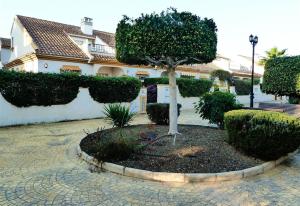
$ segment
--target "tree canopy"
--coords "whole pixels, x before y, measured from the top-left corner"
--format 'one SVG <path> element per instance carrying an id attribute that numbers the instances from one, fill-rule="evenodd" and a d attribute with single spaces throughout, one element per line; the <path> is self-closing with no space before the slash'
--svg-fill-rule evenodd
<path id="1" fill-rule="evenodd" d="M 219 69 L 215 70 L 210 73 L 212 79 L 217 78 L 219 78 L 220 81 L 231 81 L 231 79 L 232 77 L 230 72 L 225 70 Z"/>
<path id="2" fill-rule="evenodd" d="M 300 95 L 300 56 L 293 56 L 291 57 L 280 57 L 271 59 L 266 62 L 264 75 L 263 78 L 263 83 L 262 87 L 263 91 L 269 94 L 280 95 L 288 95 L 286 96 Z"/>
<path id="3" fill-rule="evenodd" d="M 116 32 L 116 56 L 118 61 L 129 64 L 137 64 L 163 66 L 170 66 L 170 63 L 175 63 L 171 66 L 175 67 L 182 64 L 207 63 L 215 59 L 217 46 L 217 28 L 213 19 L 201 18 L 189 12 L 179 12 L 175 9 L 169 9 L 158 14 L 154 13 L 150 14 L 142 14 L 139 18 L 133 19 L 126 16 L 119 22 Z"/>

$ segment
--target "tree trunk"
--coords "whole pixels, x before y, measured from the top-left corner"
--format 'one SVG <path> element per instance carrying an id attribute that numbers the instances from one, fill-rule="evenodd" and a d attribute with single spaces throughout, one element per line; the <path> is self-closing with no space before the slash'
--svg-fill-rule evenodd
<path id="1" fill-rule="evenodd" d="M 176 77 L 175 68 L 171 68 L 169 71 L 168 76 L 169 74 L 169 89 L 170 95 L 169 100 L 170 98 L 169 116 L 169 134 L 174 135 L 178 134 L 178 130 L 177 121 L 178 117 L 177 100 L 177 92 Z"/>

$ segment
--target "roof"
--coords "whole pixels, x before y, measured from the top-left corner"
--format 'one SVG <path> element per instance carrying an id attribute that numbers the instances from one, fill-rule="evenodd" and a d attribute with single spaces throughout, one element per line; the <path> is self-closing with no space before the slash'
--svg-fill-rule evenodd
<path id="1" fill-rule="evenodd" d="M 79 26 L 69 25 L 51 21 L 17 15 L 17 17 L 22 25 L 23 25 L 37 46 L 36 53 L 42 55 L 60 56 L 85 59 L 90 59 L 69 37 L 69 35 L 76 35 L 95 38 L 97 37 L 110 46 L 115 46 L 114 34 L 106 32 L 101 31 L 93 30 L 93 35 L 87 35 L 82 32 Z"/>
<path id="2" fill-rule="evenodd" d="M 1 48 L 11 48 L 11 40 L 8 38 L 0 38 L 0 42 Z"/>
<path id="3" fill-rule="evenodd" d="M 240 70 L 230 69 L 230 71 L 231 71 L 233 75 L 239 76 L 243 76 L 248 77 L 252 75 L 252 72 L 250 71 L 246 71 Z M 254 76 L 257 77 L 262 77 L 262 75 L 258 73 L 254 73 Z"/>

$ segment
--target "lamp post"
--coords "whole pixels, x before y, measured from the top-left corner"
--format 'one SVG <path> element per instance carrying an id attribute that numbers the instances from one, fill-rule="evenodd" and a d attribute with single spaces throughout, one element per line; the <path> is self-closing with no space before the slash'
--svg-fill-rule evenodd
<path id="1" fill-rule="evenodd" d="M 250 102 L 250 107 L 253 108 L 254 92 L 253 93 L 254 77 L 254 59 L 255 51 L 255 47 L 258 42 L 258 37 L 251 34 L 249 37 L 249 40 L 252 46 L 252 70 L 251 81 L 251 85 Z"/>

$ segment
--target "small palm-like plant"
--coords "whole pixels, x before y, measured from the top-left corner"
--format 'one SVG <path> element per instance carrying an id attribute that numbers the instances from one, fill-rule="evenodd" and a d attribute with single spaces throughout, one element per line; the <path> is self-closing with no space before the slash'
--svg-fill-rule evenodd
<path id="1" fill-rule="evenodd" d="M 132 120 L 136 113 L 130 112 L 130 108 L 122 105 L 120 103 L 118 104 L 109 104 L 109 105 L 104 107 L 104 114 L 105 114 L 107 119 L 111 121 L 114 127 L 124 127 L 128 125 Z"/>

